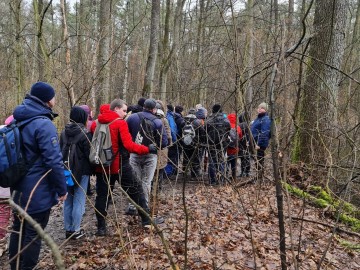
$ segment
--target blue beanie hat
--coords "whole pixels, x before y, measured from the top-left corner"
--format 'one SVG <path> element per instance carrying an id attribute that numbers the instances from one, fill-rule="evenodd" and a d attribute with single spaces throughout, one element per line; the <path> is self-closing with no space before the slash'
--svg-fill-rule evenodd
<path id="1" fill-rule="evenodd" d="M 38 82 L 34 84 L 33 84 L 30 91 L 30 94 L 38 98 L 44 102 L 47 102 L 51 100 L 55 95 L 55 91 L 53 87 L 49 84 L 44 82 Z"/>

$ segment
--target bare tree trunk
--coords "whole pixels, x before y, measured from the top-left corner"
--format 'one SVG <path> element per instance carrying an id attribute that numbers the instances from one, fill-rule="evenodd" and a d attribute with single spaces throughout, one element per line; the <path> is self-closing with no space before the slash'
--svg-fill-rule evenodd
<path id="1" fill-rule="evenodd" d="M 73 76 L 73 74 L 71 64 L 70 43 L 67 24 L 66 13 L 66 0 L 61 0 L 60 2 L 62 19 L 63 33 L 63 38 L 65 42 L 65 61 L 66 65 L 65 78 L 63 82 L 67 91 L 70 104 L 72 107 L 75 103 L 75 98 L 72 80 Z"/>
<path id="2" fill-rule="evenodd" d="M 16 56 L 15 63 L 16 79 L 17 83 L 16 92 L 16 103 L 19 104 L 23 98 L 24 90 L 25 85 L 24 84 L 25 77 L 24 76 L 24 52 L 22 46 L 22 41 L 21 34 L 22 28 L 21 17 L 22 15 L 21 10 L 21 6 L 22 0 L 12 0 L 10 3 L 10 8 L 13 14 L 15 22 L 15 49 Z"/>
<path id="3" fill-rule="evenodd" d="M 331 150 L 334 126 L 336 122 L 336 117 L 339 74 L 336 69 L 339 69 L 342 61 L 344 50 L 347 5 L 347 1 L 341 1 L 337 0 L 333 1 L 319 0 L 316 4 L 314 20 L 314 27 L 315 31 L 310 48 L 307 75 L 304 86 L 302 101 L 302 105 L 300 109 L 300 121 L 299 125 L 300 131 L 298 139 L 298 159 L 308 164 L 315 163 L 328 166 L 332 164 L 331 155 Z"/>
<path id="4" fill-rule="evenodd" d="M 128 78 L 129 72 L 129 56 L 131 48 L 130 47 L 128 34 L 129 30 L 128 26 L 129 20 L 129 12 L 130 0 L 127 0 L 126 3 L 125 17 L 124 34 L 126 38 L 125 47 L 123 55 L 124 65 L 124 77 L 123 84 L 122 93 L 119 93 L 120 97 L 121 95 L 124 100 L 126 100 L 128 90 L 129 86 Z"/>
<path id="5" fill-rule="evenodd" d="M 110 28 L 111 18 L 110 13 L 112 1 L 108 0 L 100 0 L 100 7 L 98 15 L 99 19 L 99 41 L 97 59 L 97 75 L 98 79 L 97 88 L 98 90 L 96 94 L 96 107 L 99 108 L 101 104 L 105 102 L 109 102 L 110 86 L 110 76 L 109 59 L 110 37 Z"/>
<path id="6" fill-rule="evenodd" d="M 152 0 L 151 21 L 150 38 L 150 42 L 145 74 L 144 80 L 144 84 L 142 92 L 142 96 L 147 96 L 151 95 L 152 90 L 153 86 L 154 77 L 156 62 L 158 50 L 159 34 L 160 7 L 160 0 Z"/>

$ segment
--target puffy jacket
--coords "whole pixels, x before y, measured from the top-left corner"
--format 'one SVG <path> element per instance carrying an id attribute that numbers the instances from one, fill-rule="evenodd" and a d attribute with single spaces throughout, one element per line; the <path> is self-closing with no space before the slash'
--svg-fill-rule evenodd
<path id="1" fill-rule="evenodd" d="M 227 117 L 230 123 L 231 128 L 235 128 L 236 122 L 236 114 L 232 113 L 232 114 L 227 115 Z M 234 155 L 238 153 L 239 149 L 239 147 L 234 148 L 228 147 L 227 150 L 227 154 L 232 155 Z M 242 132 L 242 128 L 241 130 L 240 126 L 237 126 L 238 141 L 238 145 L 239 144 L 243 136 Z"/>
<path id="2" fill-rule="evenodd" d="M 130 134 L 127 122 L 122 119 L 115 120 L 120 117 L 116 112 L 111 110 L 107 110 L 108 107 L 106 105 L 101 108 L 100 113 L 97 120 L 93 124 L 91 129 L 93 133 L 96 129 L 97 121 L 102 124 L 107 124 L 113 122 L 109 125 L 113 150 L 114 153 L 118 153 L 110 166 L 110 174 L 118 174 L 120 167 L 120 155 L 123 158 L 128 158 L 128 153 L 135 153 L 141 155 L 150 153 L 148 147 L 134 143 Z M 103 171 L 101 166 L 96 166 L 96 172 L 102 173 Z"/>
<path id="3" fill-rule="evenodd" d="M 29 170 L 27 174 L 17 185 L 14 189 L 16 190 L 15 197 L 15 202 L 19 203 L 21 207 L 25 208 L 28 202 L 27 211 L 30 214 L 42 212 L 47 210 L 57 203 L 57 197 L 64 196 L 67 192 L 66 182 L 64 174 L 62 156 L 59 145 L 57 131 L 52 121 L 56 115 L 52 111 L 46 104 L 39 99 L 31 95 L 27 95 L 22 104 L 16 107 L 13 114 L 16 121 L 22 121 L 33 118 L 36 118 L 26 125 L 21 131 L 25 155 L 28 160 L 32 160 L 36 157 L 39 157 Z"/>
<path id="4" fill-rule="evenodd" d="M 144 112 L 139 112 L 145 117 L 150 120 L 154 123 L 155 132 L 159 135 L 155 137 L 156 142 L 155 140 L 157 146 L 163 148 L 167 146 L 168 144 L 168 138 L 164 127 L 161 120 L 156 116 L 150 112 L 146 110 L 142 111 Z M 129 116 L 126 121 L 127 121 L 132 138 L 133 141 L 135 141 L 137 135 L 140 129 L 141 119 L 139 115 L 138 114 L 140 113 L 136 113 Z M 160 141 L 161 138 L 161 143 Z"/>
<path id="5" fill-rule="evenodd" d="M 266 149 L 269 143 L 270 136 L 271 121 L 267 113 L 261 113 L 263 114 L 258 114 L 258 116 L 253 122 L 251 126 L 251 131 L 255 142 L 260 148 L 265 149 Z"/>

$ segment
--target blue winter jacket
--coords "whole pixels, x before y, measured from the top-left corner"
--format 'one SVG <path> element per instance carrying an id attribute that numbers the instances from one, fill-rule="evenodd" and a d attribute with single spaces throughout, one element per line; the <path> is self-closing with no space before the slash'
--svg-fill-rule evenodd
<path id="1" fill-rule="evenodd" d="M 132 114 L 126 119 L 133 141 L 135 141 L 137 135 L 140 129 L 141 117 L 137 114 L 141 113 L 148 119 L 150 119 L 154 124 L 155 129 L 159 136 L 155 136 L 159 139 L 156 143 L 158 147 L 165 148 L 168 144 L 168 140 L 167 135 L 165 129 L 162 124 L 162 121 L 156 116 L 150 112 L 146 110 L 142 112 Z M 160 141 L 160 137 L 161 139 L 161 144 Z"/>
<path id="2" fill-rule="evenodd" d="M 262 149 L 266 149 L 268 147 L 270 136 L 271 121 L 267 113 L 261 113 L 263 114 L 258 114 L 258 116 L 253 122 L 251 126 L 251 129 L 252 135 L 256 144 Z"/>
<path id="3" fill-rule="evenodd" d="M 67 190 L 64 174 L 62 156 L 59 145 L 57 131 L 52 121 L 56 115 L 52 111 L 48 106 L 35 96 L 27 95 L 22 104 L 16 107 L 13 113 L 14 117 L 17 121 L 23 121 L 29 119 L 36 118 L 23 127 L 22 133 L 21 131 L 25 155 L 28 160 L 32 160 L 37 156 L 38 158 L 24 178 L 20 180 L 15 189 L 15 195 L 14 200 L 30 214 L 39 213 L 47 210 L 57 203 L 57 198 L 66 194 Z"/>

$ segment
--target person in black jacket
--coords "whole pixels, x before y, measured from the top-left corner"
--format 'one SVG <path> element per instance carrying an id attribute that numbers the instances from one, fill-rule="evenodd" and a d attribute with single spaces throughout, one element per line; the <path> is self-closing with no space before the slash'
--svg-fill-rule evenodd
<path id="1" fill-rule="evenodd" d="M 60 136 L 60 146 L 62 150 L 63 160 L 66 168 L 72 171 L 73 183 L 71 187 L 68 183 L 68 190 L 69 194 L 64 204 L 64 225 L 66 233 L 66 238 L 79 239 L 85 235 L 84 230 L 80 227 L 82 218 L 85 211 L 86 193 L 92 171 L 91 165 L 89 160 L 90 148 L 90 144 L 92 137 L 91 133 L 85 128 L 88 117 L 87 113 L 79 106 L 75 106 L 71 109 L 70 116 L 70 123 L 66 125 Z"/>
<path id="2" fill-rule="evenodd" d="M 251 154 L 253 153 L 253 149 L 251 137 L 251 133 L 249 125 L 248 124 L 249 118 L 244 112 L 239 115 L 239 125 L 243 133 L 243 135 L 240 141 L 239 142 L 239 151 L 240 149 L 239 155 L 241 162 L 241 170 L 240 177 L 248 177 L 250 174 L 251 165 L 250 160 Z"/>

